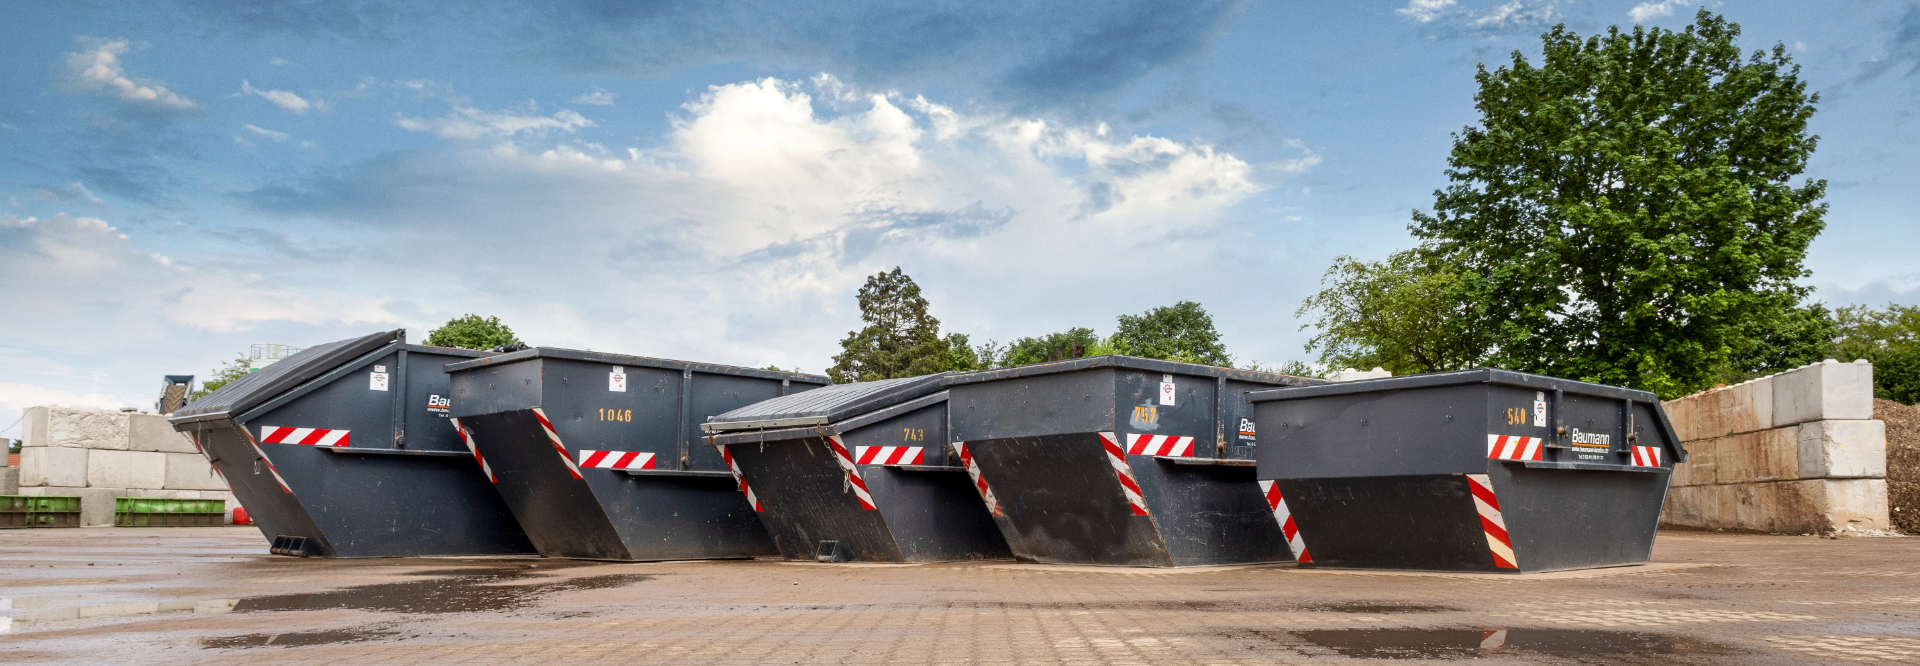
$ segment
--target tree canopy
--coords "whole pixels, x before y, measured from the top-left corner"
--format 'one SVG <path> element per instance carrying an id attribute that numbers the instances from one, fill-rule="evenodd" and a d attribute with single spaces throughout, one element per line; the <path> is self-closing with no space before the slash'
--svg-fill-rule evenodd
<path id="1" fill-rule="evenodd" d="M 1180 301 L 1172 305 L 1154 308 L 1140 315 L 1119 315 L 1116 330 L 1108 344 L 1118 353 L 1136 356 L 1218 366 L 1230 366 L 1232 362 L 1209 313 L 1198 302 Z"/>
<path id="2" fill-rule="evenodd" d="M 834 382 L 843 383 L 925 375 L 955 369 L 955 364 L 971 361 L 971 354 L 954 354 L 954 338 L 943 338 L 939 332 L 939 321 L 929 313 L 929 305 L 917 284 L 898 267 L 869 277 L 857 295 L 864 327 L 851 333 L 841 342 L 842 352 L 834 357 L 835 364 L 827 371 Z M 959 335 L 958 340 L 964 348 L 966 338 Z"/>
<path id="3" fill-rule="evenodd" d="M 481 317 L 472 313 L 450 320 L 441 327 L 430 331 L 424 344 L 435 346 L 485 350 L 520 342 L 510 328 L 496 317 Z"/>
<path id="4" fill-rule="evenodd" d="M 1812 309 L 1801 305 L 1810 290 L 1797 284 L 1808 245 L 1823 228 L 1825 181 L 1796 182 L 1818 141 L 1806 130 L 1819 96 L 1808 92 L 1784 46 L 1744 56 L 1735 43 L 1740 27 L 1704 9 L 1681 32 L 1637 27 L 1584 38 L 1559 25 L 1542 36 L 1543 56 L 1538 66 L 1516 51 L 1507 67 L 1478 69 L 1475 102 L 1482 121 L 1458 132 L 1432 212 L 1412 214 L 1421 262 L 1335 265 L 1332 285 L 1305 304 L 1321 313 L 1316 343 L 1327 353 L 1395 369 L 1432 370 L 1479 364 L 1650 390 L 1668 398 L 1738 377 L 1807 360 L 1785 358 L 1814 348 L 1806 336 L 1820 328 Z M 1433 332 L 1408 345 L 1395 336 L 1410 330 Z M 1348 308 L 1366 302 L 1405 311 L 1378 312 Z"/>
<path id="5" fill-rule="evenodd" d="M 1920 307 L 1890 304 L 1883 311 L 1861 306 L 1841 307 L 1834 314 L 1835 335 L 1826 356 L 1843 361 L 1866 359 L 1874 365 L 1875 396 L 1911 405 L 1920 402 Z"/>
<path id="6" fill-rule="evenodd" d="M 251 372 L 251 362 L 245 354 L 238 357 L 221 365 L 213 371 L 211 377 L 201 382 L 201 388 L 191 393 L 190 400 L 196 400 L 220 388 L 233 381 L 245 376 Z"/>

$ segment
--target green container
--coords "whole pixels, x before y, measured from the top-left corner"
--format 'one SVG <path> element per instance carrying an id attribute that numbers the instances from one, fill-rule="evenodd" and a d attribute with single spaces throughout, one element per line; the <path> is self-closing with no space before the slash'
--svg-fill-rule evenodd
<path id="1" fill-rule="evenodd" d="M 80 498 L 76 496 L 38 496 L 0 495 L 0 528 L 49 527 L 78 527 L 80 523 Z"/>
<path id="2" fill-rule="evenodd" d="M 225 500 L 122 497 L 116 499 L 115 526 L 128 527 L 208 526 L 219 526 L 225 523 Z"/>

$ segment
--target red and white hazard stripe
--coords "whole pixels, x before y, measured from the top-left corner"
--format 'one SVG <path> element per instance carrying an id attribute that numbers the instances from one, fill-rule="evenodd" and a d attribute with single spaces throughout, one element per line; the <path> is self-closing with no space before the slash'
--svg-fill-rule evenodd
<path id="1" fill-rule="evenodd" d="M 827 437 L 836 461 L 842 468 L 845 473 L 848 485 L 864 510 L 876 510 L 871 496 L 858 470 L 841 437 L 837 435 Z"/>
<path id="2" fill-rule="evenodd" d="M 1469 489 L 1473 497 L 1480 521 L 1496 567 L 1506 569 L 1518 569 L 1517 561 L 1502 513 L 1488 475 L 1482 474 L 1467 474 Z"/>
<path id="3" fill-rule="evenodd" d="M 1132 455 L 1142 455 L 1188 457 L 1193 455 L 1193 437 L 1182 437 L 1158 435 L 1127 434 L 1128 443 L 1127 452 Z"/>
<path id="4" fill-rule="evenodd" d="M 286 493 L 291 494 L 291 489 L 277 470 L 249 429 L 243 426 L 238 428 L 253 448 L 261 461 L 271 474 L 277 483 Z"/>
<path id="5" fill-rule="evenodd" d="M 1001 517 L 1005 516 L 1004 511 L 991 490 L 978 465 L 964 442 L 953 442 L 953 447 L 963 466 L 992 516 Z"/>
<path id="6" fill-rule="evenodd" d="M 535 406 L 532 411 L 566 466 L 571 476 L 575 479 L 582 479 L 579 469 L 565 447 L 560 438 L 542 409 Z"/>
<path id="7" fill-rule="evenodd" d="M 499 483 L 497 478 L 477 449 L 470 432 L 461 424 L 457 418 L 452 418 L 452 423 L 463 442 L 467 447 L 492 483 Z"/>
<path id="8" fill-rule="evenodd" d="M 1148 512 L 1137 480 L 1113 432 L 1100 432 L 1099 435 L 1110 463 L 1114 470 L 1127 500 L 1134 515 L 1147 516 Z"/>
<path id="9" fill-rule="evenodd" d="M 1632 446 L 1631 451 L 1632 464 L 1636 466 L 1661 467 L 1661 447 L 1649 446 Z"/>
<path id="10" fill-rule="evenodd" d="M 654 469 L 655 454 L 650 452 L 613 451 L 595 450 L 583 450 L 578 453 L 580 467 L 589 468 L 622 470 L 637 469 Z"/>
<path id="11" fill-rule="evenodd" d="M 1275 481 L 1269 480 L 1261 480 L 1257 482 L 1269 506 L 1281 528 L 1291 551 L 1298 563 L 1311 563 L 1312 559 Z"/>
<path id="12" fill-rule="evenodd" d="M 1543 438 L 1488 434 L 1488 450 L 1487 459 L 1527 461 L 1539 461 L 1543 459 L 1544 443 Z"/>
<path id="13" fill-rule="evenodd" d="M 328 429 L 261 426 L 260 442 L 265 443 L 349 447 L 350 430 L 336 430 Z"/>
<path id="14" fill-rule="evenodd" d="M 742 471 L 732 456 L 726 445 L 718 445 L 717 447 L 737 482 L 738 488 L 745 496 L 750 505 L 755 512 L 762 512 L 763 508 L 761 504 L 747 482 Z"/>
<path id="15" fill-rule="evenodd" d="M 862 465 L 871 464 L 894 465 L 918 465 L 923 464 L 923 447 L 889 446 L 855 446 L 855 462 Z"/>

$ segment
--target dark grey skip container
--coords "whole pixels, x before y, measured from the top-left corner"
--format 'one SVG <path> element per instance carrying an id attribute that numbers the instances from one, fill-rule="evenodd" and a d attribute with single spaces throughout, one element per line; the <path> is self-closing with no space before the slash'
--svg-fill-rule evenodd
<path id="1" fill-rule="evenodd" d="M 403 329 L 315 346 L 238 379 L 177 411 L 170 420 L 176 429 L 191 436 L 279 554 L 355 557 L 530 554 L 535 550 L 459 438 L 450 420 L 448 376 L 441 369 L 446 363 L 486 356 L 485 352 L 407 344 Z"/>
<path id="2" fill-rule="evenodd" d="M 1191 566 L 1283 561 L 1288 558 L 1285 540 L 1257 489 L 1253 466 L 1257 440 L 1251 407 L 1242 399 L 1246 391 L 1322 381 L 1282 375 L 1123 356 L 1102 356 L 957 375 L 948 380 L 949 439 L 1016 557 L 1037 562 L 1151 566 Z"/>
<path id="3" fill-rule="evenodd" d="M 550 348 L 534 348 L 447 366 L 456 400 L 454 416 L 503 499 L 540 553 L 547 556 L 624 560 L 739 558 L 776 554 L 773 543 L 747 503 L 719 452 L 701 442 L 698 427 L 707 417 L 772 398 L 829 384 L 826 377 L 615 354 Z"/>
<path id="4" fill-rule="evenodd" d="M 740 477 L 741 484 L 783 556 L 791 560 L 921 562 L 1011 558 L 1008 546 L 971 484 L 964 468 L 957 465 L 946 446 L 948 394 L 941 388 L 946 374 L 832 386 L 761 402 L 714 417 L 701 427 Z"/>
<path id="5" fill-rule="evenodd" d="M 1264 444 L 1259 454 L 1259 479 L 1278 520 L 1285 524 L 1295 556 L 1304 566 L 1506 572 L 1531 572 L 1639 564 L 1648 561 L 1673 464 L 1686 456 L 1655 395 L 1648 392 L 1500 370 L 1481 369 L 1249 393 Z"/>

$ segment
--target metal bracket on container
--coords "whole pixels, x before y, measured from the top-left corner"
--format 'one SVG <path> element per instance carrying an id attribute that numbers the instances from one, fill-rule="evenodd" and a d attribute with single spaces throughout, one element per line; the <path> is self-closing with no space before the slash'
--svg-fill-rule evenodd
<path id="1" fill-rule="evenodd" d="M 1666 471 L 1666 467 L 1658 467 L 1612 464 L 1547 461 L 1504 461 L 1511 463 L 1522 463 L 1525 467 L 1535 469 L 1555 469 L 1601 471 L 1651 473 Z"/>
<path id="2" fill-rule="evenodd" d="M 1180 465 L 1246 467 L 1254 467 L 1258 464 L 1255 460 L 1222 458 L 1215 459 L 1169 456 L 1154 456 L 1154 459 Z"/>
<path id="3" fill-rule="evenodd" d="M 732 478 L 732 471 L 710 471 L 667 469 L 628 469 L 623 471 L 631 477 L 651 476 L 694 477 Z"/>
<path id="4" fill-rule="evenodd" d="M 473 454 L 463 451 L 441 451 L 369 448 L 368 447 L 314 446 L 313 448 L 325 450 L 337 454 L 372 455 L 389 455 L 431 457 L 453 457 L 470 458 Z"/>
<path id="5" fill-rule="evenodd" d="M 899 464 L 897 465 L 880 465 L 888 468 L 908 472 L 965 473 L 965 468 L 957 466 L 937 465 L 915 465 Z"/>

